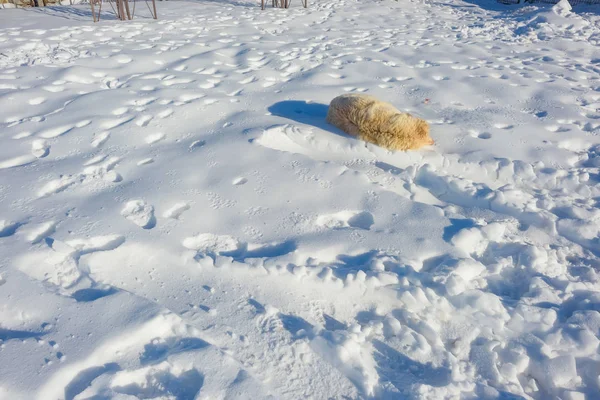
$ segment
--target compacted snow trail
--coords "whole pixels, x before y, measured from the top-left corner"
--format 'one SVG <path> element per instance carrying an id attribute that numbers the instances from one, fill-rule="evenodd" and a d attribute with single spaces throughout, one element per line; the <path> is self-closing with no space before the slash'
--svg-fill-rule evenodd
<path id="1" fill-rule="evenodd" d="M 126 23 L 107 18 L 93 25 L 87 6 L 0 10 L 0 399 L 229 399 L 456 398 L 595 399 L 600 391 L 600 185 L 600 16 L 583 8 L 570 13 L 568 5 L 510 8 L 495 3 L 319 0 L 304 8 L 261 10 L 255 3 L 160 2 L 158 21 L 142 16 Z M 349 137 L 324 122 L 329 100 L 343 92 L 368 92 L 428 120 L 436 145 L 422 151 L 393 153 Z"/>

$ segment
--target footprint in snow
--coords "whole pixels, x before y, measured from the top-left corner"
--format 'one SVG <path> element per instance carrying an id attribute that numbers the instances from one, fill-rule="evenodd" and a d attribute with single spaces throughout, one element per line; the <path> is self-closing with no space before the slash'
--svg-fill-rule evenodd
<path id="1" fill-rule="evenodd" d="M 153 118 L 152 116 L 148 115 L 144 115 L 139 117 L 135 120 L 135 124 L 140 127 L 146 127 Z"/>
<path id="2" fill-rule="evenodd" d="M 134 119 L 134 116 L 131 115 L 129 116 L 126 115 L 121 118 L 108 120 L 104 122 L 100 125 L 101 128 L 106 130 L 110 130 L 125 124 Z"/>
<path id="3" fill-rule="evenodd" d="M 45 102 L 46 100 L 46 98 L 42 97 L 37 97 L 29 100 L 28 103 L 31 105 L 39 105 Z"/>
<path id="4" fill-rule="evenodd" d="M 38 136 L 45 139 L 50 139 L 58 137 L 63 135 L 67 133 L 73 129 L 75 127 L 72 125 L 64 125 L 66 126 L 61 126 L 45 130 L 37 134 L 37 136 Z"/>
<path id="5" fill-rule="evenodd" d="M 472 137 L 482 139 L 489 139 L 493 136 L 490 133 L 486 132 L 480 132 L 473 130 L 472 130 L 469 132 Z"/>
<path id="6" fill-rule="evenodd" d="M 90 120 L 84 120 L 77 122 L 75 125 L 76 128 L 81 128 L 90 125 L 92 121 Z"/>
<path id="7" fill-rule="evenodd" d="M 255 76 L 250 76 L 250 77 L 243 80 L 239 81 L 239 83 L 245 85 L 254 82 L 258 80 Z"/>
<path id="8" fill-rule="evenodd" d="M 556 125 L 549 125 L 551 126 L 546 126 L 545 129 L 551 132 L 558 133 L 570 131 L 570 129 Z"/>
<path id="9" fill-rule="evenodd" d="M 360 229 L 369 230 L 374 223 L 374 218 L 372 214 L 366 211 L 343 211 L 333 214 L 322 215 L 317 218 L 316 223 L 317 225 L 331 229 L 357 228 Z"/>
<path id="10" fill-rule="evenodd" d="M 157 118 L 162 119 L 166 118 L 172 115 L 173 114 L 173 110 L 171 109 L 166 109 L 166 110 L 159 112 L 156 116 Z"/>
<path id="11" fill-rule="evenodd" d="M 12 236 L 23 223 L 10 221 L 6 220 L 0 220 L 0 238 Z"/>
<path id="12" fill-rule="evenodd" d="M 13 139 L 17 140 L 29 137 L 33 135 L 33 132 L 28 131 L 24 131 L 14 135 L 12 138 Z"/>
<path id="13" fill-rule="evenodd" d="M 121 64 L 126 64 L 132 62 L 133 60 L 130 56 L 124 55 L 120 55 L 116 57 L 116 61 Z"/>
<path id="14" fill-rule="evenodd" d="M 146 158 L 137 162 L 137 165 L 140 166 L 141 166 L 153 163 L 154 161 L 154 159 L 152 158 Z"/>
<path id="15" fill-rule="evenodd" d="M 128 112 L 129 109 L 126 107 L 121 107 L 112 111 L 112 114 L 116 116 L 119 116 L 124 114 Z"/>
<path id="16" fill-rule="evenodd" d="M 47 156 L 49 154 L 50 150 L 50 145 L 48 145 L 46 141 L 41 139 L 37 139 L 39 140 L 34 140 L 32 143 L 32 147 L 31 151 L 32 155 L 36 157 L 37 158 L 43 158 Z"/>
<path id="17" fill-rule="evenodd" d="M 92 147 L 97 148 L 101 146 L 108 140 L 110 136 L 110 132 L 102 132 L 95 135 L 91 143 Z"/>
<path id="18" fill-rule="evenodd" d="M 155 227 L 156 223 L 156 219 L 154 215 L 154 207 L 143 200 L 134 200 L 127 202 L 121 212 L 121 215 L 127 219 L 140 227 L 144 229 L 151 229 Z"/>
<path id="19" fill-rule="evenodd" d="M 195 140 L 189 145 L 189 149 L 192 150 L 196 148 L 202 147 L 207 143 L 203 140 Z"/>
<path id="20" fill-rule="evenodd" d="M 147 144 L 153 144 L 158 142 L 166 138 L 166 135 L 163 133 L 156 133 L 154 134 L 148 135 L 145 140 Z"/>
<path id="21" fill-rule="evenodd" d="M 190 205 L 188 203 L 184 202 L 179 202 L 181 203 L 177 203 L 167 210 L 163 215 L 164 218 L 179 219 L 180 216 L 186 211 L 190 209 Z"/>

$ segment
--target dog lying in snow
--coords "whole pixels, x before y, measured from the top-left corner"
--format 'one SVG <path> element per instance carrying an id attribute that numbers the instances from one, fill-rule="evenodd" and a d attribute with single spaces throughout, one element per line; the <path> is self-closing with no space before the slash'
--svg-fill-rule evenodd
<path id="1" fill-rule="evenodd" d="M 415 117 L 407 113 L 400 112 L 391 104 L 383 102 L 372 96 L 361 94 L 344 94 L 333 99 L 330 104 L 327 116 L 327 122 L 349 134 L 363 140 L 391 150 L 413 150 L 435 143 L 429 135 L 429 127 L 426 121 Z"/>

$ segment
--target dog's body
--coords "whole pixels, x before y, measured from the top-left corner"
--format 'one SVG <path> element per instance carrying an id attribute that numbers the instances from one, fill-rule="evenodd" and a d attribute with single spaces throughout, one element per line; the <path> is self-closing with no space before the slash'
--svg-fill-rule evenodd
<path id="1" fill-rule="evenodd" d="M 426 121 L 399 111 L 391 104 L 383 102 L 372 96 L 361 94 L 345 94 L 332 99 L 327 116 L 327 122 L 349 134 L 363 140 L 391 150 L 406 150 L 417 149 L 434 143 L 429 134 L 429 127 Z"/>

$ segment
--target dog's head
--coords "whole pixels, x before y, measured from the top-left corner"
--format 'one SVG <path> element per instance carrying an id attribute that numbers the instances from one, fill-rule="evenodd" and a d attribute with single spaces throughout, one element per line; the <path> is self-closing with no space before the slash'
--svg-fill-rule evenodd
<path id="1" fill-rule="evenodd" d="M 421 146 L 433 145 L 436 142 L 431 138 L 430 133 L 429 125 L 426 121 L 419 119 L 416 124 L 417 138 L 418 141 Z"/>

